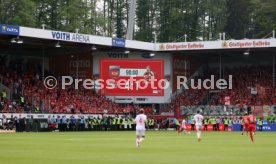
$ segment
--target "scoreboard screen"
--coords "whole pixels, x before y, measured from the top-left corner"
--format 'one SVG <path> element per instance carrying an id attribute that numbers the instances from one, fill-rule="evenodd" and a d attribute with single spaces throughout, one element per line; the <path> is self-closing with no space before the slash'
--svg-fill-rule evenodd
<path id="1" fill-rule="evenodd" d="M 164 96 L 164 89 L 165 85 L 164 78 L 164 60 L 126 60 L 124 59 L 120 60 L 100 59 L 100 79 L 102 80 L 101 84 L 104 86 L 101 89 L 101 94 L 108 96 Z"/>

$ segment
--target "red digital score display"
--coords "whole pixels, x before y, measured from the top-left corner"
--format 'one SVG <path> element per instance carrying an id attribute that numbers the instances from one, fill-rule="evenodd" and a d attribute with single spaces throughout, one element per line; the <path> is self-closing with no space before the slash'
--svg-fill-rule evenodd
<path id="1" fill-rule="evenodd" d="M 103 82 L 103 89 L 101 89 L 101 94 L 108 96 L 164 96 L 164 88 L 165 84 L 164 79 L 164 60 L 126 60 L 124 59 L 120 60 L 100 59 L 100 78 Z"/>

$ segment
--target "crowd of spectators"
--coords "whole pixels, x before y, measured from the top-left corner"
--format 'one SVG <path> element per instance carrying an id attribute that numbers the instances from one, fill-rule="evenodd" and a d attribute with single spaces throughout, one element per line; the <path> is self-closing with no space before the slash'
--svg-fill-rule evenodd
<path id="1" fill-rule="evenodd" d="M 227 96 L 230 104 L 234 105 L 238 104 L 241 106 L 245 105 L 249 106 L 253 106 L 272 105 L 276 103 L 276 93 L 275 91 L 276 87 L 273 87 L 273 80 L 272 71 L 271 67 L 267 66 L 244 66 L 246 67 L 241 67 L 229 69 L 225 69 L 225 78 L 232 74 L 233 80 L 233 84 L 232 82 L 233 89 L 229 90 L 230 89 L 222 90 L 215 95 L 210 101 L 210 105 L 225 105 L 226 101 Z"/>
<path id="2" fill-rule="evenodd" d="M 240 109 L 246 106 L 251 106 L 276 105 L 276 87 L 273 86 L 273 82 L 272 67 L 268 65 L 260 65 L 256 66 L 244 66 L 229 68 L 224 68 L 220 76 L 219 69 L 214 68 L 206 70 L 204 73 L 199 76 L 194 78 L 195 82 L 197 82 L 197 79 L 210 79 L 211 75 L 214 75 L 216 80 L 220 78 L 228 79 L 229 75 L 232 75 L 232 89 L 227 89 L 221 90 L 217 88 L 213 90 L 199 89 L 186 89 L 181 93 L 176 96 L 173 102 L 169 105 L 170 109 L 175 109 L 175 107 L 186 106 L 190 106 L 209 105 L 213 106 L 220 105 L 236 105 L 240 106 Z"/>
<path id="3" fill-rule="evenodd" d="M 189 88 L 185 88 L 182 93 L 178 94 L 175 98 L 174 103 L 173 101 L 174 106 L 178 107 L 181 106 L 197 106 L 202 105 L 202 102 L 204 98 L 205 98 L 209 91 L 202 87 L 203 88 L 195 89 L 190 86 L 192 85 L 195 87 L 200 87 L 198 79 L 205 79 L 210 78 L 209 74 L 206 74 L 202 76 L 197 76 L 193 78 L 193 84 L 190 83 L 188 87 Z"/>
<path id="4" fill-rule="evenodd" d="M 8 92 L 4 89 L 0 94 L 0 112 L 9 113 L 7 112 L 18 113 L 53 113 L 76 114 L 80 113 L 85 114 L 91 113 L 96 114 L 128 114 L 139 109 L 139 106 L 135 106 L 128 104 L 121 105 L 113 102 L 103 95 L 99 94 L 94 90 L 85 89 L 79 85 L 79 89 L 74 89 L 73 85 L 62 89 L 60 80 L 58 77 L 58 85 L 53 89 L 48 89 L 43 85 L 41 69 L 38 64 L 30 63 L 23 65 L 21 61 L 11 61 L 8 67 L 4 62 L 1 63 L 0 70 L 0 82 L 10 90 L 10 100 L 8 97 Z M 149 114 L 153 113 L 153 108 L 149 106 L 145 108 L 145 112 Z"/>
<path id="5" fill-rule="evenodd" d="M 7 67 L 5 62 L 0 60 L 0 82 L 10 90 L 10 99 L 7 98 L 7 93 L 4 89 L 0 94 L 0 112 L 24 112 L 29 113 L 33 112 L 56 113 L 63 113 L 67 114 L 78 113 L 89 114 L 87 113 L 104 114 L 127 114 L 140 108 L 131 104 L 125 104 L 122 106 L 110 100 L 103 95 L 99 94 L 94 90 L 88 90 L 79 86 L 79 89 L 74 89 L 73 86 L 62 89 L 60 85 L 53 89 L 49 89 L 45 88 L 42 79 L 42 72 L 39 64 L 29 62 L 23 65 L 21 61 L 11 61 Z M 194 89 L 190 87 L 175 97 L 175 98 L 171 104 L 161 106 L 160 112 L 174 112 L 175 108 L 181 106 L 217 105 L 224 105 L 228 103 L 232 105 L 248 106 L 261 105 L 272 105 L 276 103 L 276 87 L 273 87 L 272 74 L 272 69 L 268 66 L 242 66 L 244 67 L 225 68 L 223 71 L 223 75 L 220 75 L 218 69 L 210 69 L 206 71 L 201 75 L 193 78 L 196 86 L 198 85 L 198 79 L 207 79 L 211 77 L 211 75 L 215 75 L 215 80 L 221 77 L 226 79 L 231 74 L 233 78 L 232 83 L 233 89 L 218 90 L 210 96 L 210 90 L 204 89 Z M 155 109 L 150 106 L 144 107 L 147 114 L 156 114 Z M 206 104 L 202 101 L 206 101 L 206 97 L 208 97 Z"/>

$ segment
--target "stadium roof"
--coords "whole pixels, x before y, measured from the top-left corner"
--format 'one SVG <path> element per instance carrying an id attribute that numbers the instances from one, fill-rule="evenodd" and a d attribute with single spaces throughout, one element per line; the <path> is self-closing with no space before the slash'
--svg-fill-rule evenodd
<path id="1" fill-rule="evenodd" d="M 208 41 L 194 42 L 157 43 L 153 43 L 115 38 L 83 34 L 41 29 L 10 25 L 0 24 L 0 47 L 2 52 L 6 50 L 10 52 L 13 51 L 19 51 L 23 54 L 25 52 L 29 54 L 33 52 L 36 53 L 43 49 L 47 50 L 47 54 L 57 54 L 61 52 L 65 53 L 68 52 L 90 52 L 93 45 L 96 45 L 97 49 L 105 51 L 111 50 L 118 51 L 116 50 L 122 51 L 126 49 L 132 50 L 145 51 L 176 52 L 180 51 L 183 53 L 189 53 L 192 51 L 196 53 L 206 53 L 206 49 L 209 53 L 213 51 L 215 53 L 225 52 L 226 49 L 231 49 L 233 52 L 238 51 L 243 51 L 248 48 L 252 51 L 258 51 L 258 49 L 272 52 L 276 46 L 276 38 L 262 39 L 229 40 Z M 14 44 L 10 42 L 20 39 L 23 39 L 24 43 L 22 44 Z M 58 43 L 61 47 L 57 49 L 55 46 Z"/>

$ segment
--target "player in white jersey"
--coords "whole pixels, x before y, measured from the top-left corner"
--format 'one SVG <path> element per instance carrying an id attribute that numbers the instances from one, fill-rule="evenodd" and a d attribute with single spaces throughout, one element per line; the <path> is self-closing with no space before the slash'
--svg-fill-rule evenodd
<path id="1" fill-rule="evenodd" d="M 182 125 L 183 133 L 188 134 L 190 134 L 190 132 L 186 130 L 186 123 L 187 123 L 185 119 L 183 119 L 182 122 L 181 127 Z"/>
<path id="2" fill-rule="evenodd" d="M 200 113 L 200 111 L 197 111 L 197 113 L 194 117 L 193 119 L 194 119 L 196 127 L 197 135 L 198 142 L 202 141 L 201 140 L 201 130 L 203 121 L 203 117 Z"/>
<path id="3" fill-rule="evenodd" d="M 145 133 L 146 127 L 145 128 L 147 121 L 147 117 L 144 113 L 144 109 L 140 109 L 139 112 L 140 114 L 136 116 L 135 120 L 136 124 L 136 146 L 139 147 L 140 147 L 141 142 L 143 141 L 145 137 Z"/>
<path id="4" fill-rule="evenodd" d="M 187 123 L 185 119 L 183 119 L 181 125 L 181 126 L 178 131 L 178 133 L 182 132 L 186 134 L 190 134 L 190 132 L 186 130 L 186 123 Z"/>

